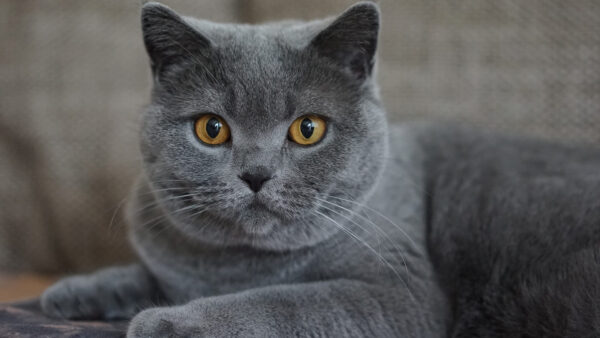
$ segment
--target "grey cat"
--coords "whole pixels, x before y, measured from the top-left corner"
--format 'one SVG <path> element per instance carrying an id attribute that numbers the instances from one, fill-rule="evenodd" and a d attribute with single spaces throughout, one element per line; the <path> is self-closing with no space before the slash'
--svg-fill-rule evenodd
<path id="1" fill-rule="evenodd" d="M 128 337 L 199 336 L 224 337 L 349 336 L 391 337 L 573 335 L 596 332 L 600 326 L 595 310 L 600 291 L 596 244 L 600 239 L 600 152 L 488 134 L 446 125 L 412 124 L 388 127 L 373 74 L 379 26 L 378 6 L 368 2 L 356 4 L 336 18 L 310 22 L 282 22 L 254 26 L 213 23 L 181 16 L 157 2 L 145 4 L 142 13 L 143 34 L 154 77 L 153 100 L 142 116 L 141 142 L 145 170 L 136 184 L 127 212 L 131 241 L 142 263 L 63 279 L 42 294 L 42 307 L 48 315 L 77 319 L 131 319 Z"/>

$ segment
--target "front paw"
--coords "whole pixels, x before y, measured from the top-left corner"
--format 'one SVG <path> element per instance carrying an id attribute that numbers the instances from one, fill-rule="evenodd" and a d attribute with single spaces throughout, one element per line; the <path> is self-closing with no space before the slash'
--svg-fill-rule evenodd
<path id="1" fill-rule="evenodd" d="M 76 276 L 61 280 L 46 290 L 41 297 L 41 305 L 43 312 L 50 316 L 59 318 L 72 319 L 121 319 L 130 318 L 139 311 L 137 308 L 136 302 L 132 299 L 133 293 L 129 293 L 116 281 L 112 284 L 99 281 L 90 276 Z"/>
<path id="2" fill-rule="evenodd" d="M 136 315 L 129 324 L 127 337 L 131 338 L 146 337 L 254 337 L 268 338 L 285 336 L 271 326 L 273 317 L 269 316 L 264 317 L 264 312 L 245 302 L 234 303 L 227 301 L 223 301 L 222 297 L 210 297 L 196 300 L 183 305 L 168 307 L 158 307 L 145 310 Z"/>
<path id="3" fill-rule="evenodd" d="M 188 305 L 152 308 L 141 312 L 133 318 L 129 325 L 127 334 L 127 338 L 158 337 L 255 337 L 259 336 L 252 334 L 227 314 L 217 308 L 192 306 Z M 260 335 L 260 337 L 268 337 L 268 335 Z"/>
<path id="4" fill-rule="evenodd" d="M 187 328 L 185 324 L 185 320 L 182 316 L 178 316 L 175 308 L 152 308 L 141 312 L 133 318 L 129 325 L 127 335 L 128 338 L 155 337 L 179 337 L 202 336 L 199 326 L 196 329 L 194 334 L 192 328 Z"/>

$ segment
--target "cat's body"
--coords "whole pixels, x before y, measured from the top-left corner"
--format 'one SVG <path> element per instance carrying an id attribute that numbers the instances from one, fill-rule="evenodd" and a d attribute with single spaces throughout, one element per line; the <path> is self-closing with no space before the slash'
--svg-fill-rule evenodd
<path id="1" fill-rule="evenodd" d="M 426 174 L 428 241 L 429 250 L 442 286 L 453 305 L 452 332 L 456 337 L 591 337 L 600 335 L 600 150 L 596 147 L 577 147 L 517 138 L 481 134 L 470 130 L 438 127 L 420 137 L 427 158 L 423 170 Z"/>
<path id="2" fill-rule="evenodd" d="M 540 288 L 558 283 L 563 270 L 543 271 L 546 264 L 569 262 L 569 255 L 592 273 L 569 284 L 577 293 L 597 278 L 595 262 L 579 256 L 578 249 L 590 248 L 599 238 L 600 152 L 570 149 L 529 141 L 493 136 L 444 125 L 411 124 L 388 128 L 371 74 L 378 27 L 378 13 L 374 5 L 360 3 L 335 20 L 260 26 L 216 25 L 182 18 L 158 4 L 146 5 L 143 20 L 145 38 L 155 77 L 153 101 L 143 117 L 142 148 L 146 169 L 136 185 L 127 211 L 132 242 L 142 264 L 103 270 L 93 275 L 65 279 L 46 291 L 41 302 L 48 314 L 71 318 L 132 318 L 129 336 L 245 336 L 268 337 L 295 336 L 409 336 L 553 334 L 591 332 L 574 321 L 538 323 L 526 331 L 519 331 L 529 316 L 544 316 L 547 309 L 545 297 L 527 295 L 527 281 Z M 211 147 L 194 137 L 190 119 L 199 111 L 222 115 L 231 128 L 231 141 Z M 300 146 L 285 137 L 290 122 L 306 113 L 322 113 L 329 127 L 323 139 L 311 146 Z M 575 303 L 549 309 L 558 316 L 594 311 L 594 305 Z M 262 177 L 258 188 L 245 177 Z M 539 308 L 519 302 L 532 297 Z M 539 276 L 548 277 L 550 285 L 536 280 Z M 137 312 L 157 304 L 166 305 Z"/>

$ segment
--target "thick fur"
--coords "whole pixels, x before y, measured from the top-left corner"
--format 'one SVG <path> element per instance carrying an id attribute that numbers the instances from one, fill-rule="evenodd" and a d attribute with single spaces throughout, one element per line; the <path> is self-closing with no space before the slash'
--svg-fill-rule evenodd
<path id="1" fill-rule="evenodd" d="M 426 174 L 427 208 L 430 253 L 452 303 L 453 313 L 453 337 L 513 337 L 588 337 L 600 335 L 600 198 L 600 150 L 579 148 L 509 137 L 488 135 L 458 128 L 424 128 L 419 137 L 422 150 L 426 153 L 423 170 Z"/>
<path id="2" fill-rule="evenodd" d="M 128 337 L 199 336 L 222 337 L 345 336 L 402 337 L 541 335 L 576 335 L 595 331 L 596 263 L 594 246 L 598 239 L 600 189 L 599 152 L 489 135 L 443 125 L 410 124 L 388 129 L 373 75 L 379 16 L 376 4 L 358 3 L 336 18 L 310 22 L 285 22 L 257 26 L 217 24 L 184 17 L 157 3 L 145 4 L 141 23 L 155 81 L 151 105 L 143 113 L 141 143 L 145 169 L 135 187 L 128 209 L 130 237 L 142 263 L 62 280 L 43 294 L 42 307 L 50 315 L 69 318 L 132 318 Z M 322 141 L 307 148 L 287 140 L 287 128 L 295 119 L 306 114 L 319 114 L 327 120 L 328 131 Z M 231 129 L 231 141 L 219 146 L 203 145 L 193 134 L 193 121 L 203 113 L 216 113 L 226 120 Z M 272 178 L 255 194 L 239 176 L 249 172 L 268 173 Z"/>

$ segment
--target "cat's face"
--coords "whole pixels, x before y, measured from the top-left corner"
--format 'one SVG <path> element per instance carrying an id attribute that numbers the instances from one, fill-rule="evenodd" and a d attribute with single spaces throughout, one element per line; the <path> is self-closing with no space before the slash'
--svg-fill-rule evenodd
<path id="1" fill-rule="evenodd" d="M 353 207 L 329 196 L 360 201 L 368 194 L 379 175 L 386 149 L 385 119 L 372 78 L 373 60 L 377 38 L 378 12 L 375 5 L 365 3 L 354 6 L 336 19 L 307 23 L 285 23 L 260 26 L 224 25 L 180 17 L 169 9 L 156 3 L 145 5 L 142 16 L 145 43 L 150 56 L 155 80 L 152 102 L 143 115 L 142 148 L 148 180 L 175 225 L 190 236 L 219 245 L 249 245 L 267 249 L 282 250 L 313 244 L 330 236 L 347 222 L 347 214 L 326 201 Z M 290 126 L 298 119 L 303 120 L 305 116 L 313 116 L 313 132 L 317 121 L 324 132 L 322 138 L 309 145 L 298 144 L 289 134 Z M 309 135 L 312 126 L 306 122 L 302 131 Z"/>

